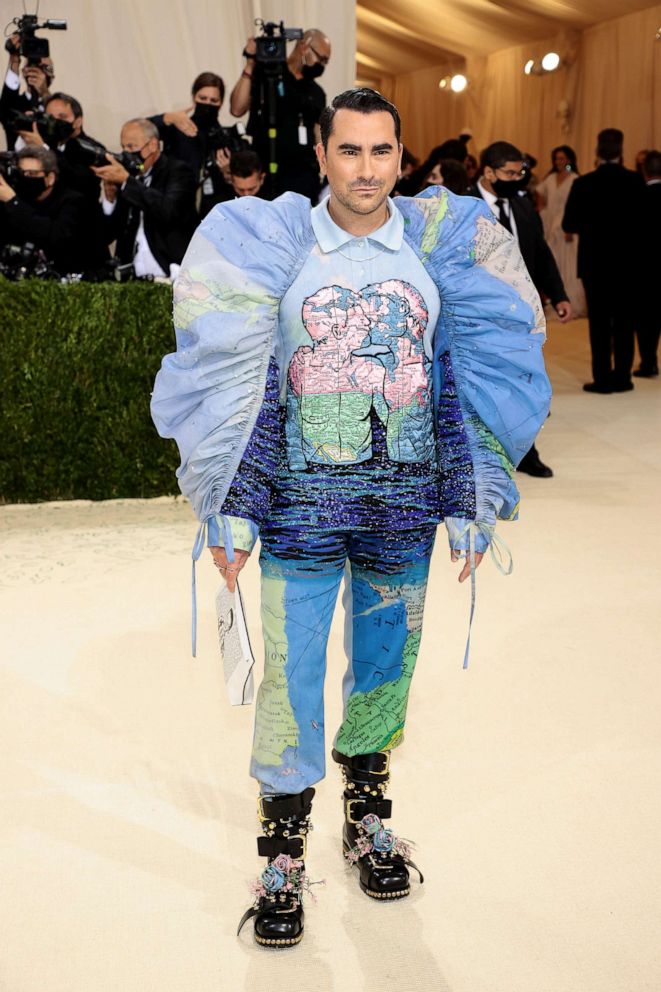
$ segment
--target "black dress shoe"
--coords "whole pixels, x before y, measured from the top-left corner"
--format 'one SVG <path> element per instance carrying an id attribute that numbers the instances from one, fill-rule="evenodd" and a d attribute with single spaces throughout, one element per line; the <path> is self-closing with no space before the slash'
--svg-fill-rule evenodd
<path id="1" fill-rule="evenodd" d="M 583 390 L 589 393 L 608 394 L 612 393 L 613 390 L 611 385 L 602 383 L 592 382 L 583 385 Z"/>
<path id="2" fill-rule="evenodd" d="M 629 380 L 622 381 L 615 381 L 612 385 L 610 390 L 614 393 L 618 393 L 630 391 L 634 389 L 634 384 Z"/>
<path id="3" fill-rule="evenodd" d="M 659 373 L 659 370 L 657 366 L 651 367 L 641 366 L 632 373 L 634 377 L 647 378 L 658 377 Z"/>
<path id="4" fill-rule="evenodd" d="M 554 473 L 551 468 L 543 463 L 539 457 L 538 452 L 527 453 L 517 467 L 517 471 L 536 477 L 543 478 L 552 478 Z"/>

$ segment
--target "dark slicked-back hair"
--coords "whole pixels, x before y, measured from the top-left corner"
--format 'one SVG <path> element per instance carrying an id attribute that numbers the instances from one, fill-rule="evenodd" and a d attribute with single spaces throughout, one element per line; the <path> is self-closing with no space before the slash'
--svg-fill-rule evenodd
<path id="1" fill-rule="evenodd" d="M 364 87 L 345 91 L 334 98 L 331 104 L 324 109 L 319 122 L 322 142 L 324 149 L 327 149 L 329 139 L 332 133 L 334 116 L 341 108 L 367 114 L 378 112 L 388 112 L 393 119 L 397 144 L 400 144 L 401 124 L 400 116 L 396 107 L 375 90 Z"/>
<path id="2" fill-rule="evenodd" d="M 524 154 L 518 148 L 507 142 L 503 141 L 499 141 L 491 144 L 481 152 L 480 161 L 480 172 L 483 173 L 485 168 L 489 167 L 495 170 L 501 168 L 509 161 L 524 161 Z"/>
<path id="3" fill-rule="evenodd" d="M 74 115 L 74 118 L 83 118 L 83 109 L 79 101 L 72 96 L 62 92 L 55 92 L 48 97 L 46 103 L 46 109 L 53 100 L 58 100 L 66 104 L 70 108 Z"/>
<path id="4" fill-rule="evenodd" d="M 614 128 L 607 128 L 598 133 L 597 140 L 597 146 L 596 153 L 599 158 L 605 161 L 610 161 L 618 159 L 622 156 L 623 144 L 624 136 L 621 130 Z"/>
<path id="5" fill-rule="evenodd" d="M 256 152 L 251 149 L 246 149 L 233 153 L 230 160 L 230 171 L 231 175 L 241 178 L 247 178 L 256 173 L 262 173 L 264 170 L 260 159 Z"/>

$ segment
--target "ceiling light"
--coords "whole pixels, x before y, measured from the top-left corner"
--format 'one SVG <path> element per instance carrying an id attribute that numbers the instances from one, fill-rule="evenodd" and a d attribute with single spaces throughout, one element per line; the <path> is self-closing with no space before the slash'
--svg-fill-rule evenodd
<path id="1" fill-rule="evenodd" d="M 451 78 L 450 85 L 453 92 L 460 93 L 464 91 L 468 84 L 467 78 L 462 74 L 456 74 Z"/>
<path id="2" fill-rule="evenodd" d="M 560 64 L 560 56 L 554 52 L 545 53 L 541 63 L 543 69 L 548 72 L 554 71 Z"/>
<path id="3" fill-rule="evenodd" d="M 524 72 L 527 76 L 532 72 L 534 65 L 534 59 L 529 59 L 526 63 L 524 67 Z"/>

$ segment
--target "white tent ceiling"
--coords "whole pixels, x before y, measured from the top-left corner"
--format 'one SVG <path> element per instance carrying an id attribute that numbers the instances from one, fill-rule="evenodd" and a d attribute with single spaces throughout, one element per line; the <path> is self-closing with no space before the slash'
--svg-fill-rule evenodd
<path id="1" fill-rule="evenodd" d="M 486 56 L 497 50 L 550 37 L 567 30 L 581 30 L 594 24 L 653 6 L 648 0 L 583 0 L 405 0 L 357 0 L 357 59 L 359 68 L 393 76 L 426 66 L 436 65 L 467 56 Z"/>

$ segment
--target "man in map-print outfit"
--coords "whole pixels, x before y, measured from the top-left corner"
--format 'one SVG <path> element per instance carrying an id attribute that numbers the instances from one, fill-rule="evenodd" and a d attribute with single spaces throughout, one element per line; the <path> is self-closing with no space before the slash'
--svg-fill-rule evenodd
<path id="1" fill-rule="evenodd" d="M 408 696 L 420 642 L 428 571 L 437 525 L 446 521 L 452 561 L 463 557 L 462 580 L 478 565 L 492 538 L 496 520 L 516 517 L 519 499 L 512 473 L 546 418 L 551 393 L 542 360 L 544 325 L 541 306 L 515 242 L 484 204 L 434 186 L 417 198 L 390 200 L 402 151 L 398 111 L 373 90 L 356 89 L 337 96 L 322 118 L 319 162 L 329 179 L 331 197 L 317 208 L 291 192 L 270 203 L 247 198 L 216 206 L 193 237 L 175 288 L 176 353 L 165 357 L 156 381 L 151 412 L 161 435 L 176 438 L 182 456 L 178 482 L 196 510 L 216 564 L 232 588 L 259 535 L 265 665 L 257 700 L 251 772 L 260 786 L 258 854 L 268 861 L 254 888 L 255 900 L 239 926 L 252 916 L 257 943 L 269 946 L 295 945 L 303 937 L 303 894 L 309 884 L 304 863 L 314 786 L 326 774 L 323 693 L 328 633 L 343 576 L 348 666 L 343 682 L 344 713 L 331 753 L 345 776 L 343 846 L 363 891 L 374 900 L 399 899 L 409 894 L 410 851 L 383 823 L 392 813 L 385 795 L 391 752 L 402 740 Z"/>

